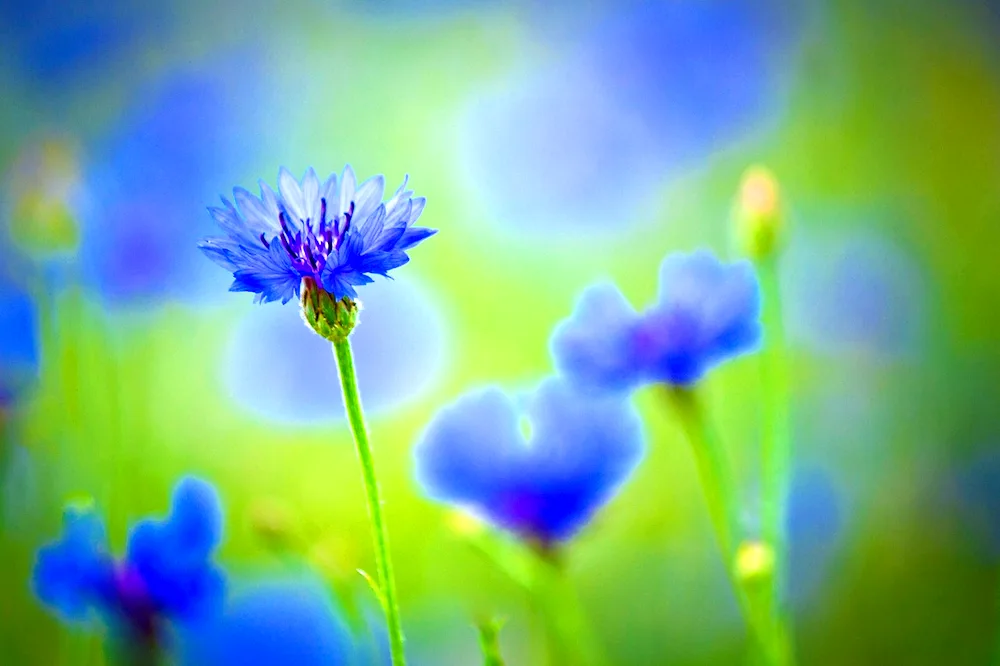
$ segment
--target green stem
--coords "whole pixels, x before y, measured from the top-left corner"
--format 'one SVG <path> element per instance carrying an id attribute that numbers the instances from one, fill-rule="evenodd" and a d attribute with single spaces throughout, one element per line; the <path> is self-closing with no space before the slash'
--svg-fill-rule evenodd
<path id="1" fill-rule="evenodd" d="M 603 666 L 606 662 L 602 649 L 589 626 L 577 593 L 561 561 L 554 559 L 548 554 L 536 553 L 535 576 L 531 591 L 546 630 L 550 665 L 556 666 Z"/>
<path id="2" fill-rule="evenodd" d="M 761 455 L 762 465 L 762 537 L 774 553 L 774 572 L 769 582 L 767 599 L 776 643 L 788 664 L 794 661 L 793 652 L 782 602 L 786 554 L 785 519 L 791 452 L 789 425 L 789 389 L 785 353 L 784 332 L 777 261 L 776 255 L 772 254 L 759 260 L 758 265 L 762 294 L 762 317 L 765 335 L 765 343 L 761 359 L 761 378 L 763 398 Z"/>
<path id="3" fill-rule="evenodd" d="M 727 574 L 744 616 L 767 662 L 773 664 L 780 663 L 773 648 L 772 633 L 769 629 L 766 612 L 762 612 L 760 596 L 752 586 L 742 582 L 735 571 L 735 560 L 739 544 L 738 507 L 735 483 L 725 457 L 723 447 L 716 433 L 708 424 L 697 396 L 691 389 L 668 387 L 667 391 L 679 417 L 682 426 L 692 448 L 715 537 L 721 552 Z"/>
<path id="4" fill-rule="evenodd" d="M 356 445 L 364 483 L 369 515 L 372 525 L 376 565 L 382 604 L 387 620 L 392 663 L 397 666 L 405 666 L 404 640 L 397 598 L 386 524 L 373 458 L 368 438 L 357 384 L 350 341 L 346 338 L 333 344 L 341 381 L 344 403 Z"/>
<path id="5" fill-rule="evenodd" d="M 483 658 L 483 666 L 504 666 L 505 663 L 501 653 L 499 642 L 499 631 L 503 623 L 494 619 L 482 620 L 477 624 L 480 646 Z"/>

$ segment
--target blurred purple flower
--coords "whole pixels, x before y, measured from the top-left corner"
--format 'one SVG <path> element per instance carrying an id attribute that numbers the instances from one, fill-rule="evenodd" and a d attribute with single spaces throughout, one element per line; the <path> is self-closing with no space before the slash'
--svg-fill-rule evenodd
<path id="1" fill-rule="evenodd" d="M 581 394 L 556 379 L 544 381 L 523 407 L 496 387 L 469 393 L 443 409 L 430 424 L 414 451 L 417 479 L 427 494 L 435 499 L 468 508 L 498 526 L 546 546 L 572 537 L 587 523 L 595 512 L 611 499 L 638 464 L 644 451 L 641 421 L 633 406 L 624 397 Z M 528 419 L 531 435 L 522 432 L 518 419 Z"/>
<path id="2" fill-rule="evenodd" d="M 752 351 L 761 337 L 759 288 L 752 267 L 746 260 L 724 265 L 708 251 L 701 250 L 690 254 L 667 256 L 661 267 L 659 296 L 657 302 L 640 315 L 627 302 L 614 285 L 606 284 L 591 287 L 583 293 L 571 318 L 561 323 L 553 332 L 551 346 L 556 366 L 566 377 L 582 386 L 605 390 L 627 390 L 648 382 L 663 382 L 676 385 L 689 385 L 699 380 L 709 369 L 730 358 Z"/>
<path id="3" fill-rule="evenodd" d="M 387 202 L 383 203 L 384 179 L 382 175 L 374 176 L 357 186 L 353 169 L 347 164 L 339 181 L 333 173 L 322 184 L 311 167 L 299 182 L 283 167 L 278 174 L 279 193 L 260 181 L 260 199 L 241 188 L 234 188 L 234 197 L 239 209 L 223 197 L 224 208 L 209 208 L 210 213 L 227 236 L 204 240 L 199 246 L 209 258 L 233 274 L 234 280 L 229 291 L 247 291 L 255 294 L 255 302 L 264 303 L 280 300 L 283 304 L 298 296 L 301 282 L 307 277 L 333 295 L 334 300 L 358 298 L 355 287 L 373 282 L 371 275 L 389 277 L 388 272 L 408 262 L 407 251 L 437 231 L 413 226 L 427 202 L 423 197 L 413 198 L 405 180 Z"/>
<path id="4" fill-rule="evenodd" d="M 220 503 L 214 488 L 204 481 L 186 476 L 174 489 L 169 517 L 163 520 L 145 519 L 136 524 L 130 533 L 125 557 L 116 560 L 109 551 L 103 522 L 92 508 L 69 507 L 65 513 L 63 534 L 60 540 L 39 549 L 32 580 L 34 592 L 40 601 L 67 621 L 87 620 L 94 611 L 112 626 L 124 630 L 127 639 L 153 645 L 160 644 L 163 622 L 188 620 L 205 615 L 221 602 L 225 586 L 222 572 L 211 560 L 221 539 L 222 519 Z"/>

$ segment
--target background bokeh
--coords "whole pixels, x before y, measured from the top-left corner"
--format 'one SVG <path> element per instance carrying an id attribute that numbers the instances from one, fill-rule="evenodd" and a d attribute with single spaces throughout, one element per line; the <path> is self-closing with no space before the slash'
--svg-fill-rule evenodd
<path id="1" fill-rule="evenodd" d="M 383 172 L 391 189 L 404 179 L 429 202 L 420 223 L 440 229 L 394 277 L 365 288 L 355 351 L 391 527 L 404 619 L 415 664 L 477 664 L 476 615 L 505 615 L 502 643 L 511 664 L 528 662 L 532 617 L 525 594 L 460 539 L 444 509 L 423 498 L 412 477 L 411 447 L 438 408 L 476 385 L 528 388 L 551 371 L 547 338 L 586 285 L 611 278 L 638 307 L 654 298 L 658 264 L 668 252 L 704 246 L 735 257 L 731 212 L 741 172 L 751 163 L 767 163 L 781 181 L 791 218 L 781 273 L 792 368 L 795 468 L 789 516 L 793 620 L 802 664 L 984 664 L 1000 653 L 1000 354 L 996 332 L 1000 266 L 990 250 L 1000 243 L 1000 8 L 973 0 L 770 2 L 766 0 L 662 0 L 658 2 L 228 2 L 88 3 L 10 0 L 0 4 L 0 421 L 2 428 L 0 495 L 0 664 L 99 663 L 94 632 L 64 628 L 32 598 L 28 582 L 35 549 L 58 534 L 61 505 L 71 497 L 92 496 L 106 512 L 113 544 L 121 549 L 130 520 L 165 510 L 174 480 L 191 472 L 215 482 L 227 507 L 226 537 L 221 556 L 256 623 L 272 608 L 316 641 L 299 663 L 337 659 L 350 626 L 371 615 L 372 597 L 355 569 L 373 567 L 361 484 L 328 346 L 302 325 L 293 306 L 254 306 L 249 295 L 226 292 L 230 279 L 195 248 L 214 229 L 206 208 L 237 185 L 253 190 L 259 178 L 274 184 L 279 166 L 330 173 L 350 163 L 361 178 Z M 725 664 L 741 662 L 748 641 L 714 544 L 691 456 L 677 425 L 652 392 L 639 394 L 649 449 L 634 478 L 573 544 L 568 565 L 595 634 L 614 664 Z M 754 526 L 760 408 L 758 359 L 751 355 L 713 372 L 705 389 L 747 497 L 744 521 Z M 286 586 L 291 610 L 255 599 L 259 579 Z"/>

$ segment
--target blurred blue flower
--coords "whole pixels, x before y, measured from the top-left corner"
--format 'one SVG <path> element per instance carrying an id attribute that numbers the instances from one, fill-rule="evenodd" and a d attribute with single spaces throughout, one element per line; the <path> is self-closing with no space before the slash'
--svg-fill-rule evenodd
<path id="1" fill-rule="evenodd" d="M 646 382 L 663 382 L 676 385 L 689 385 L 697 381 L 710 369 L 723 361 L 754 349 L 761 337 L 759 288 L 751 264 L 745 261 L 723 264 L 707 251 L 701 250 L 690 254 L 667 256 L 661 267 L 659 296 L 657 302 L 640 315 L 627 302 L 615 286 L 607 284 L 592 287 L 584 292 L 572 317 L 559 325 L 553 333 L 551 347 L 557 368 L 569 379 L 583 386 L 607 390 L 628 390 Z"/>
<path id="2" fill-rule="evenodd" d="M 235 594 L 224 612 L 186 632 L 182 642 L 182 664 L 228 666 L 294 664 L 298 666 L 332 666 L 361 663 L 355 659 L 353 640 L 339 610 L 332 601 L 324 582 L 313 576 L 299 576 L 256 583 Z"/>
<path id="3" fill-rule="evenodd" d="M 5 48 L 9 53 L 11 62 L 16 63 L 33 84 L 65 87 L 76 78 L 83 84 L 83 75 L 113 63 L 151 41 L 169 24 L 170 14 L 161 6 L 112 1 L 98 3 L 70 4 L 63 0 L 10 0 L 0 4 L 0 23 L 18 28 L 4 32 Z"/>
<path id="4" fill-rule="evenodd" d="M 880 357 L 898 358 L 918 354 L 926 333 L 926 285 L 919 264 L 894 241 L 878 233 L 867 230 L 853 233 L 815 231 L 797 234 L 788 248 L 782 263 L 782 290 L 785 294 L 787 328 L 791 342 L 826 354 L 872 353 Z"/>
<path id="5" fill-rule="evenodd" d="M 781 114 L 786 67 L 794 62 L 792 50 L 799 22 L 796 10 L 772 0 L 673 0 L 669 2 L 619 2 L 585 3 L 568 12 L 540 3 L 530 3 L 531 31 L 524 39 L 544 46 L 545 58 L 527 56 L 513 67 L 508 77 L 473 95 L 462 125 L 462 171 L 497 222 L 521 232 L 557 231 L 611 233 L 630 223 L 648 218 L 670 177 L 701 163 L 716 151 L 763 128 Z"/>
<path id="6" fill-rule="evenodd" d="M 406 251 L 433 234 L 435 230 L 413 227 L 425 205 L 425 198 L 413 198 L 405 180 L 390 200 L 383 204 L 384 178 L 378 174 L 357 187 L 353 170 L 347 165 L 340 180 L 333 173 L 322 185 L 312 167 L 299 182 L 283 167 L 278 174 L 279 194 L 262 181 L 260 199 L 240 187 L 233 190 L 238 209 L 223 197 L 224 208 L 208 209 L 227 236 L 205 240 L 200 246 L 207 256 L 234 275 L 231 291 L 248 291 L 256 294 L 255 302 L 287 301 L 298 296 L 302 280 L 309 277 L 337 299 L 358 297 L 354 287 L 373 282 L 371 275 L 388 276 L 389 271 L 409 261 Z"/>
<path id="7" fill-rule="evenodd" d="M 143 519 L 130 533 L 125 558 L 117 559 L 109 552 L 103 523 L 92 507 L 68 507 L 64 517 L 64 530 L 61 539 L 39 550 L 33 574 L 33 590 L 40 601 L 68 621 L 86 620 L 95 612 L 111 625 L 126 630 L 129 636 L 156 643 L 163 621 L 184 621 L 203 615 L 220 603 L 224 590 L 223 574 L 211 560 L 221 538 L 221 506 L 214 488 L 204 481 L 186 476 L 174 489 L 170 514 L 165 520 Z"/>
<path id="8" fill-rule="evenodd" d="M 191 250 L 211 228 L 211 223 L 194 212 L 191 202 L 207 199 L 215 191 L 214 182 L 230 182 L 258 152 L 266 149 L 267 138 L 248 143 L 245 136 L 260 134 L 271 119 L 262 117 L 268 109 L 258 62 L 252 55 L 239 52 L 199 63 L 197 68 L 168 70 L 163 76 L 149 78 L 133 95 L 133 102 L 123 110 L 110 133 L 86 144 L 87 160 L 83 166 L 85 201 L 78 207 L 82 231 L 79 255 L 84 280 L 98 289 L 107 303 L 119 306 L 145 305 L 170 297 L 190 302 L 217 293 L 224 279 Z M 263 100 L 258 104 L 245 104 L 246 99 Z"/>
<path id="9" fill-rule="evenodd" d="M 788 578 L 786 594 L 793 604 L 805 604 L 828 576 L 838 538 L 842 530 L 842 502 L 837 489 L 829 475 L 821 469 L 800 469 L 793 474 L 788 494 L 785 520 L 788 554 Z"/>
<path id="10" fill-rule="evenodd" d="M 498 388 L 488 388 L 465 395 L 441 411 L 430 424 L 414 451 L 417 479 L 430 497 L 467 508 L 498 526 L 542 545 L 569 539 L 583 527 L 600 507 L 609 501 L 637 465 L 643 453 L 642 424 L 635 409 L 624 397 L 581 394 L 556 378 L 544 381 L 525 405 L 516 403 Z M 524 418 L 530 428 L 530 436 L 521 431 Z"/>
<path id="11" fill-rule="evenodd" d="M 328 341 L 317 335 L 297 317 L 290 317 L 280 308 L 260 310 L 247 301 L 247 314 L 230 329 L 230 340 L 226 352 L 221 359 L 223 380 L 232 399 L 242 407 L 261 417 L 285 423 L 312 424 L 345 418 L 343 410 L 330 409 L 340 399 L 341 389 L 336 373 L 315 372 L 316 359 L 331 354 Z M 365 325 L 356 327 L 351 337 L 361 394 L 365 397 L 366 413 L 373 417 L 398 407 L 426 392 L 437 381 L 448 358 L 448 329 L 435 300 L 413 280 L 394 284 L 379 282 L 366 287 L 361 318 Z M 259 359 L 273 356 L 275 348 L 282 350 L 279 363 L 259 363 Z"/>
<path id="12" fill-rule="evenodd" d="M 27 292 L 0 275 L 0 397 L 0 407 L 7 402 L 14 402 L 23 388 L 28 385 L 37 377 L 40 355 L 37 331 L 37 307 Z"/>
<path id="13" fill-rule="evenodd" d="M 994 451 L 978 456 L 962 466 L 954 476 L 958 509 L 964 525 L 969 529 L 977 544 L 988 557 L 1000 560 L 1000 453 Z"/>

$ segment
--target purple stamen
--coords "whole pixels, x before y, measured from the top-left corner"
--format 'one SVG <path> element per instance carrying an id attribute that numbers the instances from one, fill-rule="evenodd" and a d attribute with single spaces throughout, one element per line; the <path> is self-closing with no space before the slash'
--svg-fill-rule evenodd
<path id="1" fill-rule="evenodd" d="M 321 200 L 321 206 L 320 229 L 324 228 L 326 221 L 327 206 L 327 202 L 324 196 Z"/>
<path id="2" fill-rule="evenodd" d="M 265 249 L 269 249 L 270 246 L 268 242 L 265 237 L 265 234 L 262 232 L 260 235 L 260 239 Z"/>
<path id="3" fill-rule="evenodd" d="M 339 249 L 348 232 L 352 218 L 355 209 L 355 205 L 354 201 L 351 201 L 348 209 L 344 214 L 344 225 L 342 231 L 339 233 L 335 247 Z"/>

